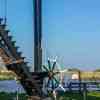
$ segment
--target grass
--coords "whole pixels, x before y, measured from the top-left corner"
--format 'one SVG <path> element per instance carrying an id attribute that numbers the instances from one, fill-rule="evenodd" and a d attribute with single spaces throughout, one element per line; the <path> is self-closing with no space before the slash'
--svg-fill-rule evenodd
<path id="1" fill-rule="evenodd" d="M 83 95 L 78 93 L 72 93 L 70 92 L 62 93 L 63 92 L 59 93 L 58 98 L 57 96 L 57 100 L 84 100 L 83 97 Z M 16 100 L 14 98 L 16 97 L 16 93 L 7 93 L 1 92 L 0 95 L 0 100 Z M 87 96 L 87 100 L 100 100 L 100 92 L 88 92 Z M 27 100 L 27 95 L 25 94 L 19 94 L 19 100 Z"/>
<path id="2" fill-rule="evenodd" d="M 84 100 L 83 97 L 83 95 L 78 93 L 74 93 L 66 92 L 67 93 L 62 93 L 58 96 L 57 100 Z M 100 100 L 100 92 L 88 92 L 87 95 L 87 100 Z"/>
<path id="3" fill-rule="evenodd" d="M 16 93 L 7 93 L 1 92 L 0 95 L 0 100 L 17 100 L 13 98 L 17 97 L 16 96 Z M 19 94 L 19 100 L 27 100 L 27 98 L 26 94 Z"/>

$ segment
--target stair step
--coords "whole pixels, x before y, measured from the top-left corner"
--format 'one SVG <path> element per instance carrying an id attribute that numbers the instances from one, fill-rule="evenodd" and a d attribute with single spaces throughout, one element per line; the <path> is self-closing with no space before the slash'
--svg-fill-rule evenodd
<path id="1" fill-rule="evenodd" d="M 7 27 L 6 26 L 5 24 L 0 24 L 0 29 L 3 30 Z"/>
<path id="2" fill-rule="evenodd" d="M 15 45 L 16 41 L 12 41 L 12 44 L 15 48 Z"/>

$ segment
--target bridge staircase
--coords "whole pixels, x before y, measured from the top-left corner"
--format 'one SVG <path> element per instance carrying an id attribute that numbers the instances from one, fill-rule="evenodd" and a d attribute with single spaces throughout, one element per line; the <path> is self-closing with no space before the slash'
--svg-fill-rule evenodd
<path id="1" fill-rule="evenodd" d="M 2 58 L 8 70 L 10 70 L 14 72 L 15 72 L 18 77 L 19 80 L 23 87 L 26 91 L 28 95 L 33 96 L 40 96 L 42 94 L 40 90 L 42 87 L 43 78 L 45 77 L 47 73 L 39 72 L 30 72 L 29 68 L 27 64 L 27 62 L 25 62 L 25 57 L 22 57 L 22 52 L 19 52 L 18 50 L 19 46 L 18 48 L 15 44 L 17 42 L 12 40 L 12 36 L 9 35 L 9 31 L 10 32 L 7 28 L 5 23 L 4 25 L 4 22 L 2 18 L 0 18 L 0 55 Z"/>

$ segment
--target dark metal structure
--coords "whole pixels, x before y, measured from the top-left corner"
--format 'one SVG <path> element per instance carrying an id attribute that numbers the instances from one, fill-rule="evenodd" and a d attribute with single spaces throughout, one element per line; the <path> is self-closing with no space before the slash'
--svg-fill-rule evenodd
<path id="1" fill-rule="evenodd" d="M 10 31 L 6 29 L 6 25 L 4 24 L 4 20 L 2 19 L 0 19 L 0 58 L 1 56 L 5 64 L 7 63 L 5 62 L 10 60 L 12 62 L 19 60 L 23 60 L 21 62 L 17 63 L 11 63 L 6 65 L 6 68 L 7 66 L 8 70 L 11 70 L 16 73 L 19 78 L 20 81 L 22 85 L 26 91 L 28 95 L 32 96 L 36 95 L 34 96 L 39 96 L 43 93 L 40 92 L 43 92 L 39 90 L 41 89 L 43 83 L 42 82 L 44 77 L 47 76 L 47 73 L 39 72 L 35 72 L 31 73 L 29 70 L 29 67 L 27 66 L 27 62 L 24 61 L 24 57 L 21 56 L 22 53 L 20 52 L 18 52 L 18 47 L 16 47 L 15 42 L 16 41 L 12 41 L 12 36 L 9 35 L 9 33 Z"/>
<path id="2" fill-rule="evenodd" d="M 15 43 L 17 42 L 13 41 L 12 40 L 12 36 L 9 35 L 9 31 L 10 32 L 6 27 L 6 24 L 4 19 L 0 18 L 0 58 L 1 56 L 3 60 L 6 65 L 7 69 L 12 71 L 16 73 L 20 82 L 21 83 L 23 87 L 26 91 L 29 96 L 41 96 L 42 92 L 43 79 L 49 75 L 48 72 L 42 72 L 42 49 L 41 45 L 42 35 L 42 23 L 41 8 L 42 10 L 41 4 L 42 0 L 33 0 L 34 14 L 34 72 L 30 72 L 28 67 L 27 62 L 24 61 L 24 58 L 26 57 L 22 57 L 21 52 L 18 52 L 18 47 L 16 47 Z M 10 63 L 6 64 L 6 63 L 10 61 Z M 16 61 L 19 61 L 17 64 Z M 16 63 L 13 63 L 14 62 Z"/>
<path id="3" fill-rule="evenodd" d="M 41 45 L 42 35 L 42 11 L 41 13 L 42 9 L 42 3 L 41 5 L 42 1 L 43 0 L 33 0 L 34 2 L 33 1 L 34 7 L 34 71 L 37 72 L 41 72 L 42 70 L 41 66 L 42 68 L 42 49 Z"/>

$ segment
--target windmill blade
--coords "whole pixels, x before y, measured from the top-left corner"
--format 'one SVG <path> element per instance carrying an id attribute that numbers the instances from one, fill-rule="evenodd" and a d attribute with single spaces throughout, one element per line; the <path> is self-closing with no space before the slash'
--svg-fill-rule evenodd
<path id="1" fill-rule="evenodd" d="M 48 60 L 48 65 L 50 71 L 51 69 L 51 64 L 49 58 Z"/>
<path id="2" fill-rule="evenodd" d="M 55 84 L 55 88 L 57 88 L 59 85 L 59 81 L 54 77 Z"/>
<path id="3" fill-rule="evenodd" d="M 53 64 L 52 71 L 53 71 L 56 65 L 56 60 Z"/>
<path id="4" fill-rule="evenodd" d="M 47 85 L 48 88 L 50 85 L 50 81 L 52 80 L 48 78 Z"/>
<path id="5" fill-rule="evenodd" d="M 51 80 L 52 84 L 51 82 L 52 86 L 52 90 L 53 90 L 55 86 L 54 83 L 53 79 Z"/>
<path id="6" fill-rule="evenodd" d="M 44 65 L 43 66 L 43 67 L 47 73 L 49 71 L 47 67 Z"/>
<path id="7" fill-rule="evenodd" d="M 59 82 L 54 76 L 53 78 L 58 85 L 59 83 Z"/>
<path id="8" fill-rule="evenodd" d="M 52 61 L 55 62 L 56 62 L 58 57 L 56 56 L 54 60 Z"/>

